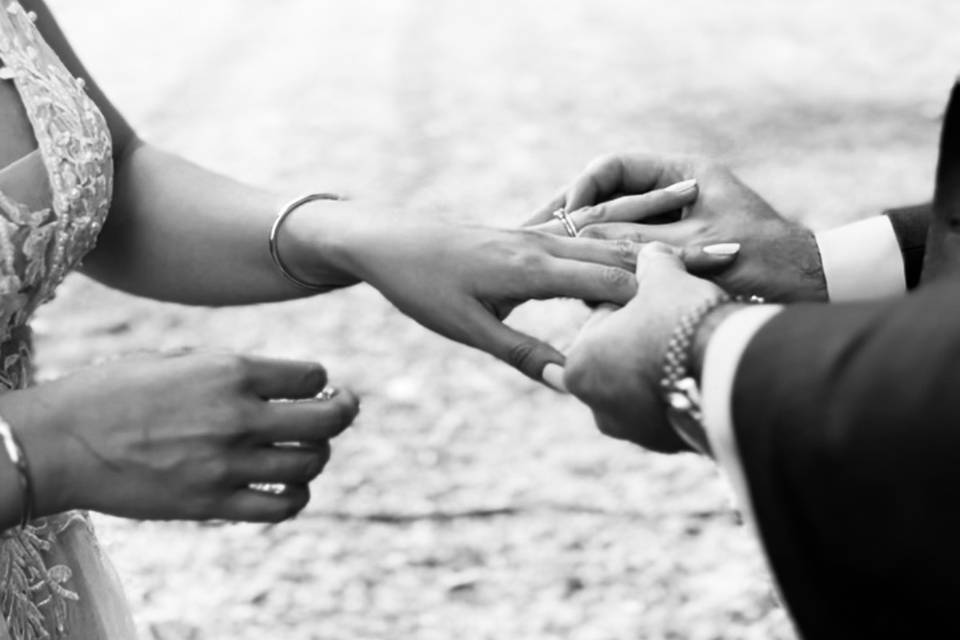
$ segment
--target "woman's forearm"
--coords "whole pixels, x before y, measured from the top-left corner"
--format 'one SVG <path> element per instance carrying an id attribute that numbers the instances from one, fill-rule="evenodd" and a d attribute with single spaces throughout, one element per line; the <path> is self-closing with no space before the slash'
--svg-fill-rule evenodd
<path id="1" fill-rule="evenodd" d="M 286 198 L 227 178 L 144 143 L 133 143 L 117 163 L 114 202 L 96 249 L 85 259 L 83 271 L 109 286 L 151 298 L 189 304 L 216 305 L 246 304 L 290 299 L 311 293 L 285 279 L 270 258 L 267 238 L 278 209 Z M 320 209 L 335 208 L 340 204 L 318 202 L 291 216 L 280 237 L 285 261 L 296 271 L 300 254 L 312 250 L 292 237 L 291 229 L 304 225 L 294 220 L 308 214 L 323 215 Z M 355 279 L 336 272 L 323 282 L 333 288 L 354 283 Z M 312 266 L 317 264 L 317 256 L 310 256 Z"/>

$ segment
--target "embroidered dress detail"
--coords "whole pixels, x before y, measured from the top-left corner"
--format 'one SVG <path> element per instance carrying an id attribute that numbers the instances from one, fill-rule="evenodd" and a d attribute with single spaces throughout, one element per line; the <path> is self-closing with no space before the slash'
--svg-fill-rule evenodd
<path id="1" fill-rule="evenodd" d="M 72 76 L 34 26 L 35 15 L 24 10 L 19 3 L 0 2 L 0 81 L 12 81 L 22 101 L 34 133 L 50 187 L 51 201 L 42 207 L 30 207 L 0 192 L 0 390 L 21 389 L 32 384 L 31 339 L 28 321 L 39 306 L 53 297 L 55 289 L 93 246 L 109 211 L 113 176 L 111 139 L 103 115 L 85 92 L 83 81 Z M 0 534 L 0 637 L 18 640 L 76 637 L 101 637 L 100 631 L 108 626 L 100 612 L 83 611 L 79 617 L 92 625 L 81 630 L 68 628 L 81 594 L 71 585 L 78 577 L 69 564 L 88 566 L 100 555 L 85 514 L 69 513 L 37 520 L 23 529 L 12 529 Z M 89 635 L 95 626 L 98 635 Z"/>

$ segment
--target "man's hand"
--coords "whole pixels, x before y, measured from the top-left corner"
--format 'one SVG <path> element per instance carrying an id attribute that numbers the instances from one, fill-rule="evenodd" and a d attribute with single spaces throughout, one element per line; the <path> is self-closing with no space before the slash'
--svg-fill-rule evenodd
<path id="1" fill-rule="evenodd" d="M 635 154 L 624 154 L 601 158 L 591 163 L 572 185 L 535 215 L 528 224 L 545 224 L 556 209 L 564 207 L 585 237 L 630 240 L 636 242 L 660 241 L 679 247 L 707 247 L 729 243 L 740 243 L 740 254 L 731 267 L 710 275 L 717 283 L 732 294 L 759 295 L 770 300 L 795 301 L 805 300 L 826 301 L 827 293 L 819 252 L 812 232 L 784 218 L 724 166 L 696 158 Z M 672 216 L 663 216 L 665 208 L 655 205 L 670 198 L 671 194 L 662 195 L 671 186 L 687 185 L 695 197 Z M 661 193 L 654 201 L 650 196 Z"/>
<path id="2" fill-rule="evenodd" d="M 591 407 L 600 431 L 610 436 L 631 441 L 657 452 L 675 452 L 689 449 L 667 422 L 660 384 L 663 359 L 669 339 L 682 317 L 723 293 L 716 285 L 688 274 L 674 248 L 655 242 L 645 246 L 638 255 L 636 272 L 638 285 L 637 295 L 621 309 L 606 305 L 597 310 L 583 329 L 568 355 L 565 373 L 565 383 L 570 392 Z"/>

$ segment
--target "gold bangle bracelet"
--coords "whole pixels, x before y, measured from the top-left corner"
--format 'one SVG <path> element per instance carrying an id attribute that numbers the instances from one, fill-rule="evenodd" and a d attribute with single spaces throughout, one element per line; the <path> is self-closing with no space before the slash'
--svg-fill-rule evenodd
<path id="1" fill-rule="evenodd" d="M 310 202 L 320 200 L 342 200 L 341 196 L 330 193 L 313 193 L 292 201 L 280 209 L 269 233 L 269 250 L 273 261 L 283 276 L 288 280 L 302 288 L 314 291 L 326 291 L 327 287 L 305 281 L 290 271 L 281 258 L 278 245 L 279 230 L 288 216 L 301 206 Z"/>
<path id="2" fill-rule="evenodd" d="M 33 487 L 29 470 L 29 465 L 23 449 L 15 433 L 7 421 L 0 417 L 0 441 L 2 441 L 3 448 L 16 470 L 21 489 L 23 503 L 21 511 L 20 528 L 25 527 L 32 519 L 34 500 Z"/>

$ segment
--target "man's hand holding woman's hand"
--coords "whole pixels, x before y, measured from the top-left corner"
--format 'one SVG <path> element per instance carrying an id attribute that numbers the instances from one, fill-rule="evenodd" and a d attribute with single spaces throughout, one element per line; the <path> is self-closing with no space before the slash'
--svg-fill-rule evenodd
<path id="1" fill-rule="evenodd" d="M 711 278 L 733 295 L 759 295 L 770 300 L 795 301 L 825 301 L 827 293 L 819 252 L 813 233 L 802 226 L 785 219 L 723 165 L 697 158 L 634 153 L 601 157 L 588 165 L 584 172 L 528 222 L 528 226 L 558 233 L 564 232 L 551 219 L 553 211 L 563 207 L 585 237 L 643 242 L 659 241 L 681 248 L 684 263 L 691 272 Z M 717 260 L 731 249 L 731 242 L 739 246 L 739 254 L 732 264 Z M 664 217 L 672 206 L 673 215 Z"/>
<path id="2" fill-rule="evenodd" d="M 597 309 L 584 327 L 568 354 L 565 376 L 567 389 L 591 408 L 598 426 L 602 432 L 613 437 L 629 440 L 654 451 L 673 452 L 689 449 L 667 422 L 660 383 L 664 358 L 670 337 L 683 316 L 722 294 L 722 290 L 713 283 L 688 274 L 676 250 L 661 243 L 653 242 L 644 246 L 637 259 L 636 275 L 638 287 L 636 296 L 622 308 L 606 306 Z"/>

